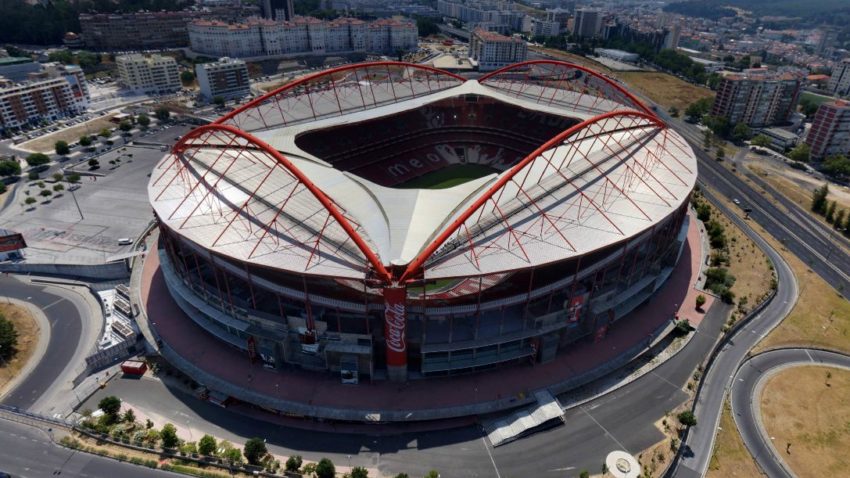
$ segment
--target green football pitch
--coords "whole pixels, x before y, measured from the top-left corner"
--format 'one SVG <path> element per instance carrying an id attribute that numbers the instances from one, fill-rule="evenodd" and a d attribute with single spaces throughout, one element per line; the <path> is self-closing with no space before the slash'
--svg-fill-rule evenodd
<path id="1" fill-rule="evenodd" d="M 419 176 L 399 186 L 400 188 L 411 189 L 443 189 L 455 186 L 491 174 L 498 173 L 498 171 L 490 167 L 476 164 L 460 164 L 451 166 Z"/>

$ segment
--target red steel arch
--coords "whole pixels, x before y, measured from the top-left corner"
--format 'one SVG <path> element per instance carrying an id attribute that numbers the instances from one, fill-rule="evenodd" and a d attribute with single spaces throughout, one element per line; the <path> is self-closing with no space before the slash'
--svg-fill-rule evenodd
<path id="1" fill-rule="evenodd" d="M 526 67 L 540 64 L 566 67 L 581 71 L 601 80 L 622 94 L 636 105 L 638 110 L 652 116 L 657 116 L 652 110 L 648 108 L 638 99 L 631 93 L 616 82 L 593 70 L 580 65 L 564 61 L 543 59 L 537 60 L 530 60 L 518 63 L 512 64 L 489 73 L 478 79 L 479 83 L 484 84 L 489 79 L 501 74 Z"/>
<path id="2" fill-rule="evenodd" d="M 278 151 L 263 141 L 250 134 L 230 125 L 212 123 L 207 125 L 201 126 L 191 131 L 178 141 L 172 149 L 172 153 L 176 155 L 182 154 L 189 146 L 197 146 L 189 141 L 199 137 L 203 134 L 213 131 L 222 131 L 234 135 L 254 144 L 258 148 L 273 158 L 299 181 L 312 194 L 343 229 L 364 255 L 380 277 L 389 284 L 391 280 L 391 275 L 374 252 L 352 226 L 333 201 L 290 161 Z"/>
<path id="3" fill-rule="evenodd" d="M 420 269 L 425 262 L 477 211 L 481 208 L 490 200 L 507 184 L 530 163 L 535 160 L 546 151 L 562 142 L 569 137 L 595 123 L 614 117 L 633 117 L 645 119 L 662 129 L 666 128 L 666 124 L 655 115 L 637 111 L 627 110 L 625 111 L 615 111 L 599 115 L 575 125 L 560 133 L 536 149 L 504 174 L 484 193 L 472 204 L 410 262 L 399 279 L 400 283 L 410 280 Z"/>
<path id="4" fill-rule="evenodd" d="M 379 62 L 366 62 L 348 65 L 321 71 L 304 77 L 288 83 L 249 102 L 231 111 L 214 122 L 216 124 L 222 124 L 233 119 L 236 116 L 246 111 L 257 107 L 266 101 L 288 91 L 322 78 L 334 75 L 341 72 L 379 67 L 402 67 L 411 68 L 448 77 L 464 83 L 467 79 L 450 72 L 425 65 L 394 61 L 381 61 Z"/>

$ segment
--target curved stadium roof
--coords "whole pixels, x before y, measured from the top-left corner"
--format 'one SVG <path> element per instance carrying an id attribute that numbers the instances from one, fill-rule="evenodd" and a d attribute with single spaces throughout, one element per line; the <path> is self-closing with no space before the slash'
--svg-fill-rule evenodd
<path id="1" fill-rule="evenodd" d="M 495 72 L 475 81 L 423 66 L 391 62 L 352 65 L 320 73 L 289 84 L 247 104 L 214 123 L 189 132 L 156 167 L 149 185 L 149 196 L 160 221 L 197 245 L 238 260 L 292 272 L 361 279 L 374 274 L 386 281 L 406 280 L 422 274 L 429 279 L 499 273 L 579 256 L 643 233 L 675 210 L 687 199 L 697 177 L 696 159 L 690 147 L 622 87 L 608 79 L 576 65 L 546 60 L 522 63 Z M 397 189 L 382 186 L 340 170 L 296 147 L 295 136 L 307 131 L 363 121 L 417 108 L 447 98 L 467 94 L 482 95 L 526 108 L 577 119 L 582 122 L 557 135 L 506 171 L 442 190 Z M 404 272 L 391 277 L 391 265 Z"/>

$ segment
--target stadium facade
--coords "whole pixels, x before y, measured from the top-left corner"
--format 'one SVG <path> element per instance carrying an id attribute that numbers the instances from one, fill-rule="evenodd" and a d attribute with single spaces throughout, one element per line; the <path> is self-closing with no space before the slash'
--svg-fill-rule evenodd
<path id="1" fill-rule="evenodd" d="M 153 170 L 148 191 L 160 229 L 160 266 L 172 296 L 189 317 L 228 346 L 236 347 L 269 368 L 291 367 L 340 373 L 345 381 L 359 378 L 402 380 L 469 372 L 520 362 L 548 362 L 579 339 L 600 340 L 611 325 L 653 295 L 669 277 L 679 258 L 686 238 L 688 201 L 697 177 L 696 158 L 687 143 L 616 82 L 575 64 L 543 60 L 515 64 L 474 80 L 420 65 L 391 62 L 359 64 L 325 71 L 285 85 L 184 136 Z"/>

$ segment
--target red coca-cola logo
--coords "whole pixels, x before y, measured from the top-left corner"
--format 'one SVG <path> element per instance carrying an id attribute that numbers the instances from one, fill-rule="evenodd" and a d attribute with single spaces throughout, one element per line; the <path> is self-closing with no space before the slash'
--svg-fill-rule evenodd
<path id="1" fill-rule="evenodd" d="M 404 334 L 405 330 L 405 305 L 402 303 L 390 303 L 389 301 L 385 303 L 385 321 L 386 331 L 385 335 L 388 349 L 395 352 L 405 352 L 406 346 Z"/>

